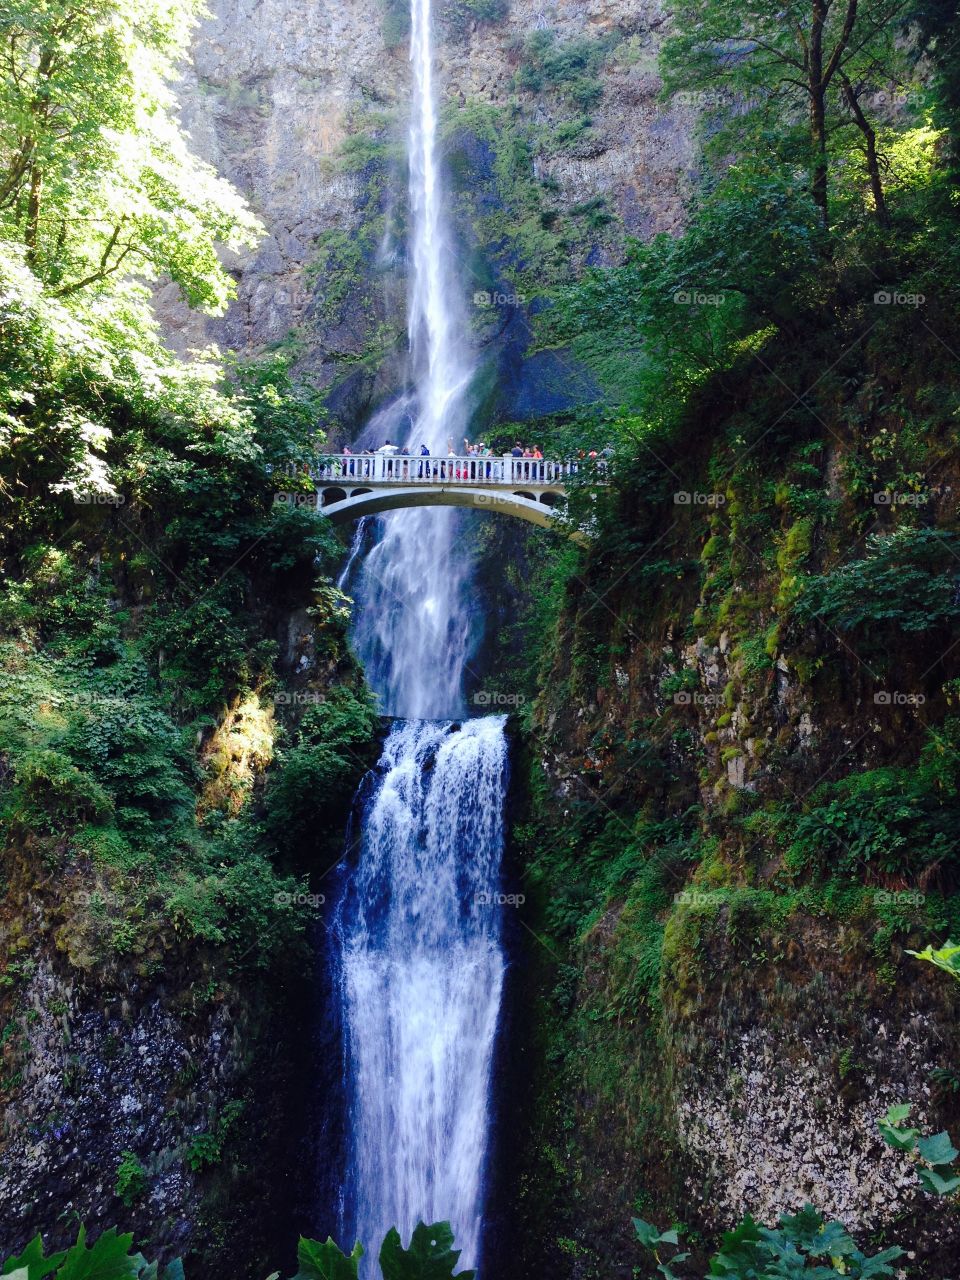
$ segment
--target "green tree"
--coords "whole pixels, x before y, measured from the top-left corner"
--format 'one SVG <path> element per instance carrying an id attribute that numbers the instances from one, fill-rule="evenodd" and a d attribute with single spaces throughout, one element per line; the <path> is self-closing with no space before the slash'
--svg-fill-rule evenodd
<path id="1" fill-rule="evenodd" d="M 707 106 L 725 107 L 743 154 L 746 134 L 759 144 L 759 150 L 791 165 L 799 164 L 808 175 L 811 195 L 825 228 L 830 224 L 828 181 L 831 161 L 848 149 L 841 136 L 854 128 L 859 134 L 875 215 L 882 224 L 887 217 L 875 118 L 871 119 L 871 100 L 883 104 L 912 80 L 916 50 L 905 35 L 908 0 L 793 0 L 783 7 L 752 0 L 745 5 L 723 0 L 681 0 L 674 12 L 676 34 L 666 42 L 663 59 L 668 91 L 686 90 L 704 95 Z M 720 129 L 718 139 L 720 153 L 731 134 Z"/>
<path id="2" fill-rule="evenodd" d="M 184 56 L 199 4 L 194 0 L 17 0 L 0 8 L 0 222 L 7 235 L 26 246 L 27 264 L 55 296 L 66 297 L 131 272 L 148 279 L 171 277 L 191 304 L 221 313 L 233 293 L 233 283 L 217 259 L 217 243 L 236 248 L 255 242 L 260 227 L 233 188 L 192 155 L 174 116 L 170 84 L 176 62 Z"/>

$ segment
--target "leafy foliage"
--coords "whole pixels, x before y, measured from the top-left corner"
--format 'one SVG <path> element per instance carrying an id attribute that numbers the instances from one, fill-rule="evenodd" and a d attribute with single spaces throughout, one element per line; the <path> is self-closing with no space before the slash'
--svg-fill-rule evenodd
<path id="1" fill-rule="evenodd" d="M 236 248 L 254 243 L 260 227 L 232 188 L 191 154 L 173 115 L 173 100 L 168 86 L 176 63 L 184 56 L 198 7 L 189 0 L 101 0 L 80 4 L 68 0 L 7 4 L 0 17 L 0 36 L 8 73 L 0 84 L 0 224 L 26 247 L 28 264 L 55 297 L 67 297 L 133 271 L 152 280 L 166 275 L 178 283 L 191 304 L 220 312 L 235 290 L 215 255 L 217 242 Z"/>
<path id="2" fill-rule="evenodd" d="M 128 1209 L 142 1197 L 148 1186 L 147 1175 L 141 1162 L 135 1153 L 129 1150 L 123 1152 L 117 1170 L 115 1186 L 115 1194 Z"/>
<path id="3" fill-rule="evenodd" d="M 840 566 L 829 573 L 804 579 L 795 607 L 796 617 L 803 622 L 818 620 L 843 632 L 872 625 L 897 627 L 906 632 L 921 632 L 960 615 L 956 566 L 960 541 L 954 534 L 934 529 L 905 527 L 890 533 L 874 534 L 867 539 L 867 556 Z"/>
<path id="4" fill-rule="evenodd" d="M 299 1267 L 295 1280 L 356 1280 L 358 1273 L 358 1264 L 364 1253 L 362 1246 L 358 1242 L 349 1256 L 344 1255 L 331 1238 L 322 1243 L 301 1237 L 298 1246 L 298 1257 Z"/>
<path id="5" fill-rule="evenodd" d="M 583 110 L 596 106 L 602 95 L 602 88 L 597 79 L 597 73 L 607 57 L 609 46 L 605 41 L 583 37 L 562 41 L 552 28 L 541 28 L 529 34 L 523 46 L 523 57 L 518 75 L 518 83 L 521 88 L 533 92 L 552 89 Z"/>
<path id="6" fill-rule="evenodd" d="M 776 1228 L 761 1227 L 748 1215 L 736 1228 L 723 1234 L 719 1248 L 709 1261 L 709 1277 L 726 1277 L 730 1280 L 782 1280 L 788 1276 L 808 1276 L 823 1280 L 839 1275 L 867 1279 L 895 1276 L 894 1264 L 903 1254 L 903 1250 L 894 1246 L 872 1256 L 865 1255 L 840 1223 L 827 1221 L 813 1206 L 808 1205 L 796 1215 L 783 1214 Z M 643 1219 L 634 1219 L 637 1238 L 654 1256 L 658 1272 L 668 1280 L 678 1280 L 673 1267 L 688 1257 L 687 1252 L 678 1253 L 665 1262 L 659 1257 L 664 1244 L 678 1245 L 678 1233 L 673 1230 L 662 1233 Z"/>
<path id="7" fill-rule="evenodd" d="M 161 1270 L 156 1263 L 147 1263 L 141 1254 L 131 1252 L 133 1235 L 121 1235 L 113 1228 L 102 1233 L 91 1247 L 86 1244 L 86 1230 L 81 1227 L 76 1244 L 71 1249 L 44 1257 L 42 1238 L 38 1235 L 19 1256 L 6 1259 L 0 1266 L 0 1274 L 15 1280 L 41 1280 L 54 1275 L 61 1280 L 184 1280 L 183 1266 L 178 1259 Z M 379 1258 L 383 1280 L 473 1280 L 475 1271 L 455 1271 L 460 1252 L 453 1248 L 453 1234 L 447 1222 L 428 1225 L 420 1222 L 413 1231 L 409 1248 L 404 1249 L 399 1233 L 391 1229 L 383 1243 Z M 323 1243 L 301 1237 L 298 1246 L 298 1270 L 293 1280 L 356 1280 L 364 1248 L 358 1242 L 348 1256 L 330 1239 Z M 270 1280 L 278 1280 L 278 1272 Z"/>
<path id="8" fill-rule="evenodd" d="M 909 1103 L 890 1107 L 885 1117 L 876 1123 L 880 1134 L 885 1142 L 899 1152 L 911 1155 L 916 1162 L 918 1178 L 925 1191 L 938 1196 L 960 1198 L 960 1170 L 956 1165 L 959 1154 L 946 1131 L 931 1135 L 922 1135 L 921 1131 L 906 1125 L 911 1109 Z"/>
<path id="9" fill-rule="evenodd" d="M 408 1250 L 403 1248 L 400 1236 L 396 1229 L 390 1229 L 380 1249 L 379 1260 L 384 1280 L 449 1280 L 456 1275 L 459 1280 L 473 1280 L 475 1271 L 454 1272 L 461 1252 L 453 1248 L 453 1233 L 448 1223 L 440 1223 L 428 1226 L 420 1221 L 413 1232 Z"/>
<path id="10" fill-rule="evenodd" d="M 910 951 L 911 954 L 944 970 L 960 982 L 960 946 L 948 941 L 943 947 L 937 948 L 928 945 L 922 952 Z"/>

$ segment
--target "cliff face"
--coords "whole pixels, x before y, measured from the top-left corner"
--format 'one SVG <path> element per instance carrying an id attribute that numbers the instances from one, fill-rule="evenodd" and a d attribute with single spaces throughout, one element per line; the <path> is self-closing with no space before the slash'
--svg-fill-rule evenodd
<path id="1" fill-rule="evenodd" d="M 173 936 L 130 961 L 110 949 L 118 914 L 110 889 L 76 867 L 64 879 L 41 871 L 35 850 L 19 856 L 9 848 L 4 855 L 6 886 L 0 933 L 10 953 L 0 1004 L 4 1025 L 4 1123 L 0 1147 L 0 1254 L 16 1253 L 41 1229 L 52 1250 L 74 1241 L 78 1220 L 93 1232 L 119 1224 L 163 1258 L 191 1254 L 215 1244 L 239 1267 L 263 1254 L 273 1228 L 222 1212 L 224 1196 L 253 1196 L 246 1171 L 255 1157 L 258 1183 L 268 1169 L 281 1186 L 287 1176 L 281 1146 L 293 1118 L 276 1105 L 280 1091 L 297 1110 L 293 1056 L 274 1054 L 281 1024 L 298 1006 L 296 973 L 275 970 L 269 986 L 255 974 L 238 983 L 215 950 L 186 946 Z M 266 1220 L 283 1218 L 282 1196 Z"/>
<path id="2" fill-rule="evenodd" d="M 893 1103 L 909 1102 L 923 1131 L 958 1130 L 955 1064 L 960 1054 L 958 985 L 907 953 L 956 932 L 957 872 L 937 827 L 953 830 L 956 799 L 955 636 L 904 584 L 921 547 L 952 537 L 958 479 L 954 461 L 925 464 L 921 520 L 874 514 L 852 484 L 863 451 L 890 426 L 871 389 L 895 381 L 908 404 L 922 404 L 932 371 L 917 357 L 907 378 L 890 370 L 888 346 L 857 354 L 856 372 L 806 437 L 786 436 L 740 466 L 728 417 L 742 425 L 761 379 L 744 371 L 718 403 L 707 398 L 673 441 L 663 441 L 626 476 L 591 556 L 572 576 L 539 681 L 529 732 L 532 826 L 518 833 L 531 930 L 564 948 L 529 947 L 538 1031 L 524 1166 L 515 1189 L 532 1233 L 555 1244 L 554 1264 L 579 1277 L 631 1274 L 630 1216 L 684 1220 L 713 1235 L 749 1212 L 765 1223 L 810 1201 L 866 1237 L 915 1247 L 915 1274 L 930 1280 L 949 1274 L 960 1233 L 959 1211 L 919 1189 L 915 1168 L 881 1141 L 875 1124 Z M 845 592 L 877 616 L 862 626 L 837 617 Z M 920 413 L 923 459 L 937 456 L 938 418 Z M 950 601 L 956 588 L 951 552 L 946 555 L 932 598 Z M 906 558 L 882 589 L 873 576 L 889 554 Z M 771 367 L 790 357 L 785 344 L 768 353 Z M 609 546 L 613 534 L 635 550 L 631 557 Z"/>
<path id="3" fill-rule="evenodd" d="M 367 0 L 301 5 L 288 0 L 214 0 L 180 87 L 183 115 L 196 149 L 250 199 L 268 231 L 257 251 L 233 264 L 240 296 L 219 322 L 187 315 L 170 290 L 158 298 L 164 325 L 181 349 L 213 340 L 240 350 L 285 342 L 320 385 L 332 387 L 330 406 L 346 432 L 355 432 L 401 382 L 405 334 L 403 223 L 406 196 L 402 157 L 409 83 L 404 4 Z M 527 318 L 533 294 L 583 263 L 615 260 L 627 233 L 645 238 L 678 226 L 692 158 L 690 111 L 660 104 L 655 49 L 666 19 L 660 6 L 613 0 L 543 4 L 515 0 L 496 21 L 478 21 L 467 4 L 439 5 L 438 76 L 464 295 L 493 294 L 494 301 L 471 306 L 470 320 L 501 393 L 479 410 L 496 418 L 526 417 L 597 393 L 587 379 L 570 378 L 568 367 L 523 366 L 531 339 Z"/>

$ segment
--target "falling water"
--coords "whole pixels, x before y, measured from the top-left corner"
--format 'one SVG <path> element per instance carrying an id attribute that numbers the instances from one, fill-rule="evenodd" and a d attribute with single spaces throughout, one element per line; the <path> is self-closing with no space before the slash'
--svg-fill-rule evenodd
<path id="1" fill-rule="evenodd" d="M 354 640 L 385 714 L 415 718 L 433 718 L 463 714 L 462 683 L 474 639 L 468 590 L 470 561 L 455 552 L 457 530 L 463 518 L 453 510 L 423 508 L 380 517 L 380 537 L 366 558 L 351 591 L 358 603 Z M 444 194 L 437 147 L 438 123 L 432 64 L 431 0 L 411 0 L 412 113 L 408 139 L 410 208 L 412 231 L 409 255 L 408 324 L 415 411 L 405 441 L 415 455 L 424 443 L 432 454 L 447 454 L 450 443 L 461 452 L 467 416 L 466 398 L 473 371 L 471 354 L 460 338 L 467 328 L 455 282 L 456 264 L 444 213 Z"/>
<path id="2" fill-rule="evenodd" d="M 480 1261 L 492 1062 L 504 971 L 498 906 L 508 748 L 502 716 L 452 723 L 463 714 L 463 683 L 473 641 L 468 594 L 470 565 L 457 544 L 458 514 L 446 509 L 414 509 L 379 518 L 372 547 L 364 558 L 365 532 L 359 531 L 343 577 L 357 601 L 353 639 L 384 712 L 396 718 L 377 768 L 361 789 L 360 856 L 348 873 L 336 914 L 351 1129 L 350 1171 L 344 1222 L 369 1249 L 364 1280 L 372 1280 L 380 1240 L 393 1225 L 406 1241 L 417 1221 L 450 1220 L 466 1267 Z M 453 282 L 457 278 L 443 208 L 432 57 L 430 0 L 411 0 L 413 97 L 409 142 L 411 226 L 408 317 L 413 385 L 394 421 L 407 420 L 410 452 L 446 453 L 449 440 L 460 450 L 472 361 L 459 336 L 466 328 Z"/>
<path id="3" fill-rule="evenodd" d="M 342 905 L 343 983 L 352 1071 L 353 1183 L 357 1236 L 373 1246 L 396 1224 L 405 1239 L 417 1221 L 451 1220 L 466 1266 L 477 1261 L 482 1215 L 482 1193 L 492 1055 L 504 970 L 497 905 L 503 836 L 502 805 L 507 750 L 502 717 L 466 721 L 461 727 L 429 721 L 396 724 L 386 743 L 377 786 L 365 814 L 360 861 Z"/>

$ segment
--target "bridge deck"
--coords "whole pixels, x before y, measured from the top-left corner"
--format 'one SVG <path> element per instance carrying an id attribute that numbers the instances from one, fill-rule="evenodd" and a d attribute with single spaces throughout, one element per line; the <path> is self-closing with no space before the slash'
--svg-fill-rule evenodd
<path id="1" fill-rule="evenodd" d="M 604 459 L 559 462 L 545 459 L 516 458 L 512 456 L 480 457 L 403 456 L 376 453 L 372 455 L 335 455 L 317 459 L 310 472 L 319 487 L 360 485 L 373 487 L 406 486 L 419 484 L 482 488 L 501 487 L 562 490 L 571 477 L 584 474 L 597 483 L 605 483 L 607 466 Z"/>

